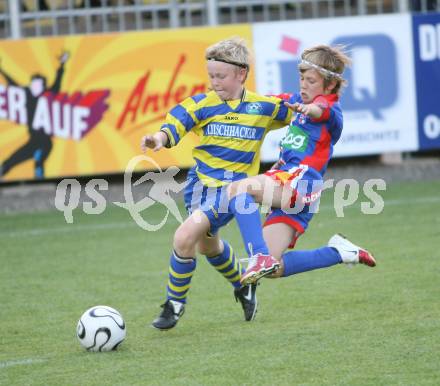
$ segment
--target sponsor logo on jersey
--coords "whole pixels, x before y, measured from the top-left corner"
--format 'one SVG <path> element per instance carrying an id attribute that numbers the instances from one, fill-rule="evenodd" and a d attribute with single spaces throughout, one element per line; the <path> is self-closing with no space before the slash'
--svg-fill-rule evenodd
<path id="1" fill-rule="evenodd" d="M 290 125 L 288 132 L 284 138 L 281 142 L 281 146 L 288 149 L 295 150 L 300 152 L 304 152 L 306 150 L 308 142 L 308 134 L 300 128 L 294 125 Z"/>
<path id="2" fill-rule="evenodd" d="M 251 140 L 255 140 L 260 138 L 255 128 L 243 126 L 226 124 L 214 123 L 209 123 L 204 129 L 204 135 L 209 136 L 230 137 Z"/>
<path id="3" fill-rule="evenodd" d="M 253 103 L 248 103 L 246 106 L 246 113 L 255 115 L 259 115 L 263 112 L 263 108 L 261 104 L 257 102 L 251 102 Z"/>

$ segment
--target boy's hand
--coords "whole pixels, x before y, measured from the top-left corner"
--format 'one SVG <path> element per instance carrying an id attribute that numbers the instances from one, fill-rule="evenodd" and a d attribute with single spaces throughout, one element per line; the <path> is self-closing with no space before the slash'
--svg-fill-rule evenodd
<path id="1" fill-rule="evenodd" d="M 307 115 L 307 110 L 308 112 L 311 105 L 304 104 L 297 102 L 293 104 L 286 102 L 285 101 L 285 105 L 290 109 L 295 112 L 300 113 Z"/>
<path id="2" fill-rule="evenodd" d="M 285 101 L 285 105 L 294 112 L 301 113 L 308 116 L 312 118 L 318 118 L 322 116 L 323 110 L 322 108 L 315 104 L 304 104 L 296 102 L 297 103 L 291 104 Z"/>
<path id="3" fill-rule="evenodd" d="M 160 131 L 152 135 L 145 135 L 141 140 L 141 149 L 144 153 L 149 149 L 153 149 L 155 152 L 159 150 L 165 145 L 168 140 L 166 133 Z"/>

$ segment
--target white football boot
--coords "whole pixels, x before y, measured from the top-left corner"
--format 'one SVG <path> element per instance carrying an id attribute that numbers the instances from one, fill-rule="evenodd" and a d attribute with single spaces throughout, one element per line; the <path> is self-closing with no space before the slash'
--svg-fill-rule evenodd
<path id="1" fill-rule="evenodd" d="M 360 263 L 368 266 L 372 267 L 376 266 L 376 261 L 372 254 L 366 250 L 356 245 L 351 242 L 346 238 L 340 234 L 336 234 L 329 239 L 328 246 L 336 249 L 339 253 L 343 262 L 348 265 L 352 265 Z"/>

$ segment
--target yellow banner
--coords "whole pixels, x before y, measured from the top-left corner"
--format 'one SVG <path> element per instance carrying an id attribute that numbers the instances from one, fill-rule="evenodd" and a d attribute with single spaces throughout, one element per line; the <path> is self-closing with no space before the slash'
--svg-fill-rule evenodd
<path id="1" fill-rule="evenodd" d="M 140 138 L 147 133 L 153 133 L 159 129 L 168 110 L 188 96 L 206 91 L 209 86 L 204 55 L 205 48 L 219 40 L 236 35 L 243 37 L 251 43 L 252 35 L 250 25 L 235 25 L 212 28 L 198 28 L 86 36 L 75 36 L 0 42 L 0 177 L 4 181 L 113 173 L 123 171 L 131 158 L 140 153 Z M 176 166 L 187 167 L 193 164 L 191 152 L 198 139 L 190 133 L 175 149 L 161 151 L 151 155 L 161 167 Z M 254 78 L 252 72 L 246 86 L 254 90 Z"/>

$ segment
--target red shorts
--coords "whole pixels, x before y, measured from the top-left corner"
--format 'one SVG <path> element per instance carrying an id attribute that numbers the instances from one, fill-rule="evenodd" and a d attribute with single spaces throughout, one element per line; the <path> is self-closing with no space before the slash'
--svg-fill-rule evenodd
<path id="1" fill-rule="evenodd" d="M 310 204 L 319 200 L 321 191 L 322 177 L 317 171 L 305 165 L 297 165 L 285 170 L 275 169 L 267 171 L 265 175 L 291 188 L 293 193 L 290 202 L 290 207 L 293 208 L 298 197 L 302 199 L 303 209 L 297 213 L 293 213 L 277 208 L 273 208 L 267 217 L 263 226 L 266 226 L 277 223 L 283 223 L 288 225 L 296 231 L 289 248 L 293 248 L 299 236 L 304 233 L 308 226 L 309 221 L 312 219 L 314 212 L 311 208 Z"/>

